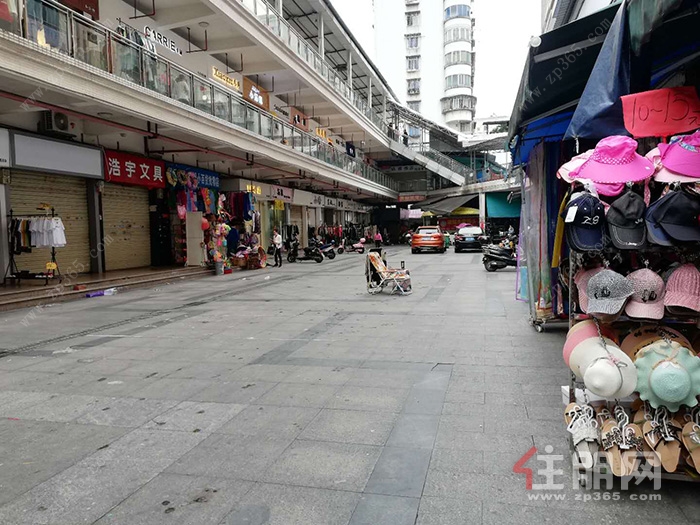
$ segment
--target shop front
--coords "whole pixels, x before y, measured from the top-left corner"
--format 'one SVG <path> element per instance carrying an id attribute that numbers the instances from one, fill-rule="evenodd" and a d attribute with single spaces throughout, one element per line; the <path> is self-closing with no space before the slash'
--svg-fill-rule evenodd
<path id="1" fill-rule="evenodd" d="M 97 196 L 98 183 L 103 179 L 103 157 L 101 149 L 38 136 L 22 132 L 0 129 L 0 170 L 2 171 L 0 209 L 3 227 L 1 244 L 4 281 L 10 277 L 14 280 L 55 277 L 60 273 L 64 275 L 97 272 L 102 270 L 100 258 L 96 256 L 99 239 Z"/>
<path id="2" fill-rule="evenodd" d="M 179 164 L 165 163 L 167 197 L 170 211 L 171 235 L 171 250 L 173 262 L 178 265 L 195 266 L 202 266 L 212 261 L 206 247 L 207 240 L 205 237 L 210 219 L 216 218 L 220 183 L 219 175 L 215 172 L 199 168 Z"/>
<path id="3" fill-rule="evenodd" d="M 323 222 L 326 227 L 331 227 L 336 224 L 337 220 L 337 216 L 336 212 L 337 206 L 337 199 L 329 197 L 324 197 L 323 208 Z"/>
<path id="4" fill-rule="evenodd" d="M 294 193 L 292 214 L 293 223 L 295 214 L 301 212 L 301 219 L 299 227 L 301 232 L 300 239 L 304 246 L 307 246 L 310 239 L 315 237 L 318 224 L 318 208 L 322 203 L 323 196 L 300 190 L 295 190 Z M 295 212 L 293 208 L 299 208 L 299 212 Z"/>
<path id="5" fill-rule="evenodd" d="M 109 237 L 112 241 L 104 249 L 104 264 L 106 270 L 117 270 L 152 266 L 152 252 L 157 255 L 160 250 L 171 251 L 169 246 L 152 247 L 151 201 L 158 208 L 158 194 L 162 201 L 164 195 L 166 167 L 163 161 L 148 158 L 118 151 L 105 150 L 105 182 L 101 200 L 102 230 L 105 238 Z M 158 242 L 157 231 L 153 241 Z"/>

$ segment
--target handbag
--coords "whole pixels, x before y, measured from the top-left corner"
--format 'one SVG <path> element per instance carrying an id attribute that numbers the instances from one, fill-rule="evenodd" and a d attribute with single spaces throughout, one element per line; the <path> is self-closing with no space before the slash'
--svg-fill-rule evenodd
<path id="1" fill-rule="evenodd" d="M 270 245 L 267 250 L 267 254 L 270 255 L 274 255 L 276 248 L 274 244 L 275 243 L 270 244 Z"/>

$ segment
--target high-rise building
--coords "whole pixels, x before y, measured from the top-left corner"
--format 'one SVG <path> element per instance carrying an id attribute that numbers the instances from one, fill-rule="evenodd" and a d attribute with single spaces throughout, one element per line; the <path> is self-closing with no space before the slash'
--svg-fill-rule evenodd
<path id="1" fill-rule="evenodd" d="M 412 109 L 430 119 L 463 133 L 473 132 L 476 101 L 473 91 L 475 72 L 475 53 L 473 0 L 375 0 L 375 34 L 377 63 L 395 92 Z M 396 12 L 402 12 L 404 17 L 399 18 Z M 405 63 L 400 62 L 399 57 L 405 57 Z"/>

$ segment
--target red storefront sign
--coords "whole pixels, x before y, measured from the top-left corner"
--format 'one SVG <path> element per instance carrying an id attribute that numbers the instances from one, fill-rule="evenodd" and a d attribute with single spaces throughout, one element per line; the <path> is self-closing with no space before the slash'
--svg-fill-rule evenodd
<path id="1" fill-rule="evenodd" d="M 635 137 L 663 137 L 693 131 L 700 127 L 700 100 L 694 87 L 685 87 L 667 88 L 628 95 L 622 97 L 624 123 L 627 130 Z"/>
<path id="2" fill-rule="evenodd" d="M 63 4 L 69 7 L 78 11 L 82 11 L 84 14 L 91 15 L 95 19 L 99 19 L 99 0 L 58 0 Z"/>
<path id="3" fill-rule="evenodd" d="M 165 188 L 165 163 L 161 161 L 126 153 L 110 150 L 106 150 L 105 175 L 105 182 L 119 183 L 132 185 L 143 186 L 150 188 Z"/>

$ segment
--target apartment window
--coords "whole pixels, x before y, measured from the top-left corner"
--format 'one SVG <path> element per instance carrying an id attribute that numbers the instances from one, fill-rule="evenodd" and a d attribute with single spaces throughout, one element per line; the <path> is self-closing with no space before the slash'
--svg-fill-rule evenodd
<path id="1" fill-rule="evenodd" d="M 457 74 L 446 77 L 446 89 L 459 88 L 472 88 L 471 80 L 471 76 L 466 74 Z"/>
<path id="2" fill-rule="evenodd" d="M 419 55 L 417 56 L 408 56 L 407 59 L 407 71 L 416 71 L 420 70 L 420 57 Z"/>
<path id="3" fill-rule="evenodd" d="M 470 133 L 472 130 L 472 123 L 470 122 L 460 122 L 460 132 L 465 133 Z"/>
<path id="4" fill-rule="evenodd" d="M 420 40 L 420 34 L 413 34 L 409 35 L 406 35 L 406 45 L 407 49 L 411 50 L 412 49 L 414 50 L 419 48 Z"/>
<path id="5" fill-rule="evenodd" d="M 445 9 L 445 20 L 449 20 L 455 18 L 470 18 L 470 7 L 464 4 L 460 4 L 449 7 Z"/>
<path id="6" fill-rule="evenodd" d="M 469 42 L 472 40 L 471 33 L 471 28 L 465 27 L 460 27 L 456 28 L 450 28 L 445 31 L 445 43 L 449 43 L 457 41 L 465 41 Z"/>
<path id="7" fill-rule="evenodd" d="M 420 94 L 420 79 L 411 79 L 407 81 L 407 90 L 409 95 L 415 95 Z"/>
<path id="8" fill-rule="evenodd" d="M 408 108 L 414 111 L 419 112 L 420 112 L 420 109 L 421 101 L 409 101 L 407 104 Z"/>
<path id="9" fill-rule="evenodd" d="M 418 12 L 413 12 L 409 13 L 406 13 L 406 15 L 407 27 L 411 27 L 420 25 L 420 13 Z"/>
<path id="10" fill-rule="evenodd" d="M 471 65 L 472 61 L 472 56 L 471 52 L 467 51 L 456 51 L 445 54 L 445 67 L 460 64 Z"/>
<path id="11" fill-rule="evenodd" d="M 474 109 L 475 105 L 475 97 L 467 95 L 458 95 L 451 97 L 443 98 L 441 102 L 442 106 L 442 110 L 444 114 L 444 112 L 469 109 L 470 110 Z"/>
<path id="12" fill-rule="evenodd" d="M 414 138 L 420 137 L 421 135 L 421 129 L 417 127 L 411 126 L 409 126 L 408 131 L 409 137 Z"/>

